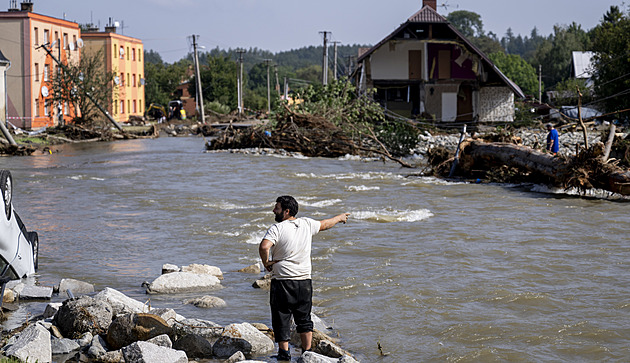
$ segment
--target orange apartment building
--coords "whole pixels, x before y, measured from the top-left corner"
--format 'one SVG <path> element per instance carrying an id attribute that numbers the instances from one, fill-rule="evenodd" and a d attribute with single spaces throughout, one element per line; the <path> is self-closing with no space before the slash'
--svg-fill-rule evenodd
<path id="1" fill-rule="evenodd" d="M 130 117 L 136 116 L 143 117 L 145 105 L 143 44 L 141 40 L 116 33 L 116 27 L 110 24 L 106 26 L 104 32 L 94 31 L 83 31 L 82 36 L 85 46 L 85 51 L 97 52 L 103 49 L 106 65 L 106 71 L 116 73 L 115 82 L 118 86 L 113 95 L 113 99 L 108 111 L 117 122 L 128 122 Z"/>
<path id="2" fill-rule="evenodd" d="M 7 97 L 6 111 L 7 121 L 13 126 L 25 129 L 32 129 L 51 126 L 74 119 L 75 111 L 71 105 L 54 105 L 53 100 L 54 90 L 52 86 L 52 74 L 58 70 L 54 59 L 40 46 L 48 44 L 49 49 L 65 64 L 78 64 L 80 57 L 81 33 L 77 23 L 33 13 L 33 3 L 24 1 L 18 9 L 13 0 L 11 7 L 7 12 L 0 12 L 0 50 L 11 63 L 6 75 Z"/>

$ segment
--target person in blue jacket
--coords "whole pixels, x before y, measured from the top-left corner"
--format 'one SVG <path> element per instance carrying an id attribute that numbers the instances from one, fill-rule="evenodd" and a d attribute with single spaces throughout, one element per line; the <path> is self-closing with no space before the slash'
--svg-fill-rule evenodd
<path id="1" fill-rule="evenodd" d="M 559 150 L 559 137 L 558 132 L 553 126 L 550 122 L 546 126 L 546 127 L 548 131 L 547 140 L 547 151 L 548 151 L 553 155 L 557 155 L 557 154 Z"/>

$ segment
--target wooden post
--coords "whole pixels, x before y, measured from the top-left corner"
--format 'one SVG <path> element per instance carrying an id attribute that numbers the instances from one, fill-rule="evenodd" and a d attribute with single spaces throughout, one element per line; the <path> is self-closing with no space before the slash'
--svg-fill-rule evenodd
<path id="1" fill-rule="evenodd" d="M 585 148 L 587 151 L 589 148 L 587 132 L 587 131 L 582 119 L 581 113 L 582 95 L 580 91 L 578 86 L 576 86 L 577 91 L 578 95 L 578 119 L 580 124 L 582 128 L 584 138 Z"/>
<path id="2" fill-rule="evenodd" d="M 615 125 L 611 123 L 608 139 L 605 146 L 604 153 L 602 156 L 602 159 L 604 163 L 607 161 L 611 150 L 615 135 L 616 127 Z"/>
<path id="3" fill-rule="evenodd" d="M 466 130 L 467 126 L 468 125 L 464 124 L 462 132 L 460 136 L 460 139 L 457 147 L 455 157 L 448 177 L 452 177 L 454 173 L 458 163 L 460 151 L 460 148 L 466 134 Z"/>

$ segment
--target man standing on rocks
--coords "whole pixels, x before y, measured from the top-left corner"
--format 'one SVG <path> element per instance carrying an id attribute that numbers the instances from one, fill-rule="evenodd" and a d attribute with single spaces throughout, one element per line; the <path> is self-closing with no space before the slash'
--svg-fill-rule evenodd
<path id="1" fill-rule="evenodd" d="M 559 137 L 558 132 L 553 126 L 550 122 L 546 126 L 546 127 L 548 131 L 547 140 L 547 151 L 548 151 L 553 155 L 557 155 L 557 154 L 559 150 Z"/>
<path id="2" fill-rule="evenodd" d="M 282 196 L 277 198 L 273 211 L 277 223 L 268 229 L 259 246 L 259 254 L 266 270 L 272 272 L 272 277 L 270 291 L 270 302 L 274 335 L 279 347 L 277 360 L 291 360 L 289 348 L 291 321 L 292 315 L 297 326 L 297 331 L 300 335 L 302 350 L 306 351 L 311 349 L 313 323 L 311 319 L 312 297 L 311 262 L 311 250 L 312 236 L 321 231 L 329 229 L 340 222 L 347 223 L 349 213 L 344 213 L 331 218 L 320 221 L 305 217 L 295 218 L 298 211 L 298 203 L 292 196 Z"/>

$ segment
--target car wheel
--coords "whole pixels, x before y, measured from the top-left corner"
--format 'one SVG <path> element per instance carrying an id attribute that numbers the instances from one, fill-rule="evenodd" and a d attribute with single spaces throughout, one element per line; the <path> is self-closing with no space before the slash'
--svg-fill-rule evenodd
<path id="1" fill-rule="evenodd" d="M 12 178 L 11 174 L 9 170 L 4 169 L 0 171 L 0 187 L 4 203 L 4 207 L 7 220 L 11 219 L 11 213 L 12 191 Z"/>
<path id="2" fill-rule="evenodd" d="M 27 232 L 27 239 L 31 242 L 33 250 L 33 255 L 34 267 L 36 271 L 38 268 L 38 258 L 39 254 L 38 252 L 39 246 L 38 233 L 33 231 L 29 232 Z"/>

